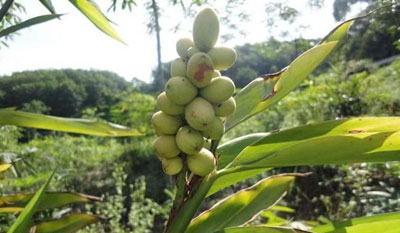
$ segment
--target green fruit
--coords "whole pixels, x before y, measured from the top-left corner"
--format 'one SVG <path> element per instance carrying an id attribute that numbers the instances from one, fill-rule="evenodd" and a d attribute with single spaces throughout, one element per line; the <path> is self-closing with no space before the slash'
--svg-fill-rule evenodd
<path id="1" fill-rule="evenodd" d="M 200 151 L 200 152 L 194 155 L 188 155 L 186 158 L 187 165 L 191 172 L 197 175 L 201 176 L 205 176 L 207 175 L 214 170 L 216 166 L 215 159 L 212 153 L 208 150 L 204 148 Z"/>
<path id="2" fill-rule="evenodd" d="M 176 143 L 178 147 L 182 151 L 187 154 L 192 155 L 198 153 L 201 149 L 203 147 L 204 141 L 203 137 L 201 132 L 194 129 L 188 126 L 182 126 L 178 131 L 176 137 Z"/>
<path id="3" fill-rule="evenodd" d="M 157 111 L 159 112 L 154 113 L 151 120 L 154 127 L 157 133 L 163 135 L 171 135 L 176 134 L 176 133 L 180 127 L 181 125 L 182 127 L 183 123 L 182 119 L 178 116 L 171 116 L 166 114 L 161 111 Z"/>
<path id="4" fill-rule="evenodd" d="M 156 155 L 160 157 L 160 158 L 164 158 L 169 159 L 177 156 L 180 152 L 175 140 L 175 136 L 173 135 L 163 135 L 159 137 L 153 142 L 153 145 Z"/>
<path id="5" fill-rule="evenodd" d="M 193 40 L 195 45 L 202 51 L 206 52 L 212 48 L 216 43 L 218 39 L 219 33 L 219 21 L 217 13 L 213 9 L 209 8 L 205 8 L 196 15 L 193 25 Z"/>
<path id="6" fill-rule="evenodd" d="M 176 158 L 168 159 L 163 159 L 162 162 L 162 166 L 165 173 L 172 176 L 177 174 L 182 170 L 183 166 L 183 162 L 181 158 L 179 157 L 174 157 Z"/>
<path id="7" fill-rule="evenodd" d="M 203 147 L 209 150 L 211 149 L 212 142 L 211 139 L 204 138 L 204 143 Z"/>
<path id="8" fill-rule="evenodd" d="M 188 78 L 196 87 L 201 88 L 206 87 L 210 82 L 213 76 L 214 71 L 212 59 L 206 54 L 204 53 L 199 52 L 201 53 L 197 53 L 190 57 L 190 58 L 187 65 L 187 71 L 186 73 Z"/>
<path id="9" fill-rule="evenodd" d="M 205 130 L 202 131 L 204 137 L 207 138 L 214 140 L 217 140 L 221 138 L 225 130 L 224 123 L 220 118 L 216 117 L 214 119 Z"/>
<path id="10" fill-rule="evenodd" d="M 212 106 L 209 102 L 202 98 L 198 97 L 191 102 L 186 106 L 185 111 L 185 118 L 189 125 L 193 128 L 201 131 L 207 128 L 208 126 L 215 117 L 215 114 Z"/>
<path id="11" fill-rule="evenodd" d="M 227 100 L 231 97 L 234 92 L 235 88 L 235 86 L 233 82 L 230 78 L 223 76 L 219 77 L 217 77 L 212 79 L 210 84 L 206 87 L 200 90 L 200 95 L 212 103 L 216 104 L 221 103 Z"/>
<path id="12" fill-rule="evenodd" d="M 212 77 L 214 78 L 215 77 L 220 77 L 221 75 L 221 74 L 218 70 L 214 70 Z"/>
<path id="13" fill-rule="evenodd" d="M 186 55 L 186 57 L 189 58 L 193 55 L 197 53 L 201 52 L 198 48 L 194 46 L 195 47 L 191 47 L 187 50 Z"/>
<path id="14" fill-rule="evenodd" d="M 235 63 L 237 56 L 236 52 L 233 48 L 227 47 L 214 47 L 207 53 L 211 58 L 214 64 L 214 68 L 218 70 L 225 70 L 229 68 Z"/>
<path id="15" fill-rule="evenodd" d="M 179 115 L 184 113 L 184 106 L 182 105 L 178 105 L 172 102 L 167 96 L 165 92 L 162 92 L 157 98 L 157 106 L 160 110 L 169 115 Z"/>
<path id="16" fill-rule="evenodd" d="M 174 103 L 180 105 L 184 105 L 188 103 L 196 96 L 198 92 L 197 89 L 187 78 L 178 76 L 170 79 L 168 81 L 165 86 L 165 91 L 168 98 Z"/>
<path id="17" fill-rule="evenodd" d="M 171 77 L 179 76 L 184 77 L 186 77 L 186 65 L 182 58 L 176 58 L 171 64 L 170 73 Z"/>
<path id="18" fill-rule="evenodd" d="M 194 42 L 189 38 L 182 38 L 178 40 L 176 44 L 176 50 L 179 55 L 182 59 L 186 60 L 188 59 L 187 52 L 187 51 L 189 48 L 194 46 Z"/>
<path id="19" fill-rule="evenodd" d="M 229 98 L 229 99 L 219 104 L 213 104 L 213 106 L 216 116 L 222 117 L 226 117 L 234 113 L 236 108 L 236 103 L 234 98 L 232 97 Z"/>

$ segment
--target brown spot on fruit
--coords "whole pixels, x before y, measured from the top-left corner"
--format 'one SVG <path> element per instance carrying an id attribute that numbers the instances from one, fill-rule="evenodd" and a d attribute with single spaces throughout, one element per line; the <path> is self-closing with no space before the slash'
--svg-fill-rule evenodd
<path id="1" fill-rule="evenodd" d="M 212 71 L 213 71 L 213 68 L 206 64 L 207 63 L 203 63 L 198 66 L 198 69 L 195 73 L 194 77 L 196 81 L 201 82 L 203 81 L 205 76 L 205 72 Z"/>

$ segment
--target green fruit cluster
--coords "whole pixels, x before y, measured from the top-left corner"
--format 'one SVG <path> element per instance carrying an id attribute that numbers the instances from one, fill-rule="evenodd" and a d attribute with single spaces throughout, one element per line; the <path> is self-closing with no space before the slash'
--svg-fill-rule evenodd
<path id="1" fill-rule="evenodd" d="M 216 168 L 216 160 L 210 149 L 212 140 L 219 140 L 224 133 L 224 118 L 230 115 L 235 111 L 236 105 L 233 95 L 235 88 L 233 81 L 227 77 L 221 76 L 220 70 L 225 70 L 232 66 L 236 60 L 236 53 L 234 49 L 223 46 L 215 46 L 219 35 L 219 20 L 215 11 L 210 8 L 205 8 L 195 17 L 193 28 L 193 40 L 189 38 L 178 39 L 176 46 L 177 53 L 180 57 L 174 60 L 171 65 L 171 77 L 165 85 L 165 91 L 160 94 L 157 99 L 157 106 L 160 110 L 153 115 L 152 122 L 156 132 L 159 136 L 153 144 L 156 155 L 161 159 L 164 171 L 167 175 L 176 175 L 183 169 L 184 157 L 188 168 L 195 175 L 206 176 Z"/>

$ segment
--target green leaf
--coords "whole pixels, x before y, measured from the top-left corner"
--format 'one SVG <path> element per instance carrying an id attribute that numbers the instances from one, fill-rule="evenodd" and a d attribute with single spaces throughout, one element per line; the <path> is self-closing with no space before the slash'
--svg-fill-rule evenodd
<path id="1" fill-rule="evenodd" d="M 261 181 L 249 188 L 238 192 L 218 203 L 209 210 L 202 213 L 191 222 L 185 233 L 200 233 L 217 231 L 228 227 L 241 225 L 252 219 L 254 216 L 262 210 L 270 208 L 272 206 L 281 199 L 288 189 L 295 177 L 293 174 L 285 174 L 279 176 L 269 177 Z"/>
<path id="2" fill-rule="evenodd" d="M 396 161 L 400 160 L 400 117 L 369 117 L 365 118 L 356 118 L 339 120 L 307 125 L 294 128 L 271 134 L 244 149 L 229 166 L 234 170 L 239 168 L 243 170 L 250 169 L 290 166 L 307 165 L 339 164 L 361 162 L 379 162 Z M 230 168 L 227 168 L 226 174 Z"/>
<path id="3" fill-rule="evenodd" d="M 271 206 L 270 210 L 275 211 L 287 213 L 294 213 L 295 211 L 296 210 L 285 206 L 280 206 L 276 205 L 272 207 Z"/>
<path id="4" fill-rule="evenodd" d="M 15 25 L 9 27 L 1 31 L 0 32 L 0 38 L 8 35 L 15 32 L 28 27 L 45 22 L 51 20 L 56 19 L 54 18 L 58 18 L 63 15 L 61 14 L 50 14 L 48 15 L 44 15 L 32 18 Z"/>
<path id="5" fill-rule="evenodd" d="M 42 4 L 42 5 L 48 9 L 50 13 L 55 14 L 56 14 L 56 12 L 51 0 L 39 0 Z"/>
<path id="6" fill-rule="evenodd" d="M 268 135 L 268 133 L 255 133 L 236 138 L 223 144 L 219 146 L 216 153 L 218 157 L 218 169 L 221 169 L 225 167 L 234 160 L 235 157 L 247 146 Z M 218 174 L 216 179 L 208 193 L 207 196 L 209 196 L 215 193 L 224 188 L 243 180 L 268 170 L 269 169 L 255 169 L 251 171 L 247 170 L 243 171 L 239 169 L 223 174 Z"/>
<path id="7" fill-rule="evenodd" d="M 379 222 L 384 221 L 399 220 L 400 218 L 400 212 L 395 212 L 391 213 L 388 213 L 376 215 L 369 216 L 365 217 L 355 218 L 349 220 L 327 224 L 313 228 L 312 231 L 318 233 L 324 233 L 343 232 L 347 232 L 345 228 L 346 228 L 362 224 Z M 376 231 L 379 232 L 381 231 Z"/>
<path id="8" fill-rule="evenodd" d="M 13 164 L 4 163 L 6 164 L 0 164 L 0 172 L 3 172 L 10 168 L 12 165 Z"/>
<path id="9" fill-rule="evenodd" d="M 266 171 L 272 169 L 270 168 L 266 168 L 250 169 L 244 168 L 237 167 L 227 170 L 222 170 L 218 173 L 215 181 L 212 185 L 210 189 L 207 194 L 207 196 L 209 196 L 221 190 L 234 184 L 249 178 Z"/>
<path id="10" fill-rule="evenodd" d="M 110 136 L 114 137 L 123 136 L 138 136 L 143 135 L 136 130 L 131 129 L 118 125 L 110 123 L 104 122 L 100 122 L 96 120 L 82 119 L 66 118 L 50 116 L 39 114 L 17 111 L 11 108 L 4 108 L 0 110 L 0 125 L 13 125 L 17 126 L 35 128 L 58 131 L 91 135 L 102 136 Z"/>
<path id="11" fill-rule="evenodd" d="M 125 44 L 126 44 L 120 37 L 116 31 L 114 30 L 106 16 L 104 15 L 92 1 L 88 0 L 68 0 L 79 10 L 100 30 L 109 36 Z"/>
<path id="12" fill-rule="evenodd" d="M 58 192 L 56 193 L 47 193 L 43 194 L 43 199 L 47 201 L 41 202 L 37 208 L 37 210 L 52 209 L 75 203 L 84 203 L 92 201 L 99 201 L 102 199 L 97 197 L 76 193 L 68 193 Z M 0 196 L 0 213 L 9 212 L 17 212 L 21 211 L 16 207 L 23 207 L 29 202 L 33 195 L 34 194 L 25 194 L 19 193 L 21 194 L 17 194 L 9 196 Z M 16 209 L 12 209 L 13 206 Z"/>
<path id="13" fill-rule="evenodd" d="M 218 162 L 218 170 L 223 168 L 225 167 L 234 160 L 234 159 L 244 148 L 262 138 L 263 138 L 269 134 L 267 133 L 253 133 L 255 134 L 251 134 L 239 137 L 231 140 L 219 146 L 216 153 L 219 159 Z"/>
<path id="14" fill-rule="evenodd" d="M 368 223 L 347 227 L 341 228 L 330 232 L 332 233 L 383 233 L 400 233 L 400 221 L 398 218 L 397 220 L 383 221 Z"/>
<path id="15" fill-rule="evenodd" d="M 317 46 L 307 51 L 298 57 L 285 69 L 278 73 L 264 77 L 260 77 L 252 81 L 235 96 L 236 104 L 236 109 L 235 113 L 228 117 L 226 123 L 226 130 L 228 130 L 241 122 L 262 111 L 271 105 L 277 102 L 288 94 L 293 90 L 320 64 L 321 64 L 336 46 L 338 42 L 329 42 Z"/>
<path id="16" fill-rule="evenodd" d="M 85 214 L 74 214 L 69 216 L 56 220 L 45 222 L 40 223 L 31 228 L 31 232 L 40 233 L 70 233 L 74 232 L 100 220 L 99 217 L 93 215 Z"/>
<path id="17" fill-rule="evenodd" d="M 3 3 L 4 2 L 2 0 L 3 5 L 2 3 L 2 6 L 0 10 L 0 21 L 2 21 L 5 16 L 12 5 L 14 1 L 15 0 L 7 0 Z"/>
<path id="18" fill-rule="evenodd" d="M 311 232 L 305 231 L 287 227 L 276 227 L 258 226 L 254 226 L 250 227 L 237 227 L 229 228 L 213 233 L 313 233 Z"/>
<path id="19" fill-rule="evenodd" d="M 42 187 L 33 197 L 21 213 L 8 231 L 7 233 L 24 233 L 28 232 L 30 227 L 31 227 L 32 219 L 31 219 L 33 215 L 40 203 L 43 198 L 43 195 L 49 184 L 52 178 L 55 173 L 56 169 L 55 169 L 48 178 L 46 182 Z"/>
<path id="20" fill-rule="evenodd" d="M 235 113 L 228 117 L 226 121 L 226 131 L 249 118 L 262 111 L 273 104 L 279 101 L 293 90 L 326 59 L 331 52 L 346 38 L 349 28 L 354 21 L 360 18 L 358 18 L 354 18 L 344 22 L 331 31 L 320 43 L 299 56 L 287 67 L 277 73 L 262 76 L 257 78 L 251 82 L 238 93 L 235 97 L 236 103 L 237 105 Z"/>

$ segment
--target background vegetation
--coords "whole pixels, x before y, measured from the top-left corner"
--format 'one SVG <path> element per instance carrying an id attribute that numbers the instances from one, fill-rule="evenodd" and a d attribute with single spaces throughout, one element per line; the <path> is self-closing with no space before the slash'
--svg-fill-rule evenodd
<path id="1" fill-rule="evenodd" d="M 4 175 L 8 178 L 0 184 L 0 194 L 9 194 L 21 191 L 35 191 L 46 177 L 47 172 L 58 164 L 60 168 L 50 186 L 50 190 L 79 192 L 102 197 L 105 201 L 82 207 L 74 206 L 66 212 L 79 212 L 88 211 L 103 216 L 105 220 L 80 232 L 119 232 L 160 232 L 167 217 L 173 191 L 169 178 L 162 173 L 161 165 L 150 147 L 155 136 L 150 125 L 150 118 L 155 109 L 155 99 L 169 74 L 169 62 L 154 70 L 154 82 L 149 84 L 136 81 L 128 82 L 114 73 L 106 71 L 64 70 L 48 70 L 26 71 L 0 77 L 0 107 L 16 107 L 21 110 L 58 116 L 95 118 L 133 127 L 146 133 L 145 137 L 113 139 L 81 136 L 5 126 L 0 127 L 0 160 L 9 160 L 18 157 L 23 159 L 14 168 Z M 355 116 L 398 116 L 400 112 L 400 88 L 400 69 L 400 6 L 384 9 L 367 18 L 357 21 L 347 42 L 299 88 L 273 107 L 232 130 L 226 135 L 225 140 L 249 133 L 271 131 L 319 121 Z M 279 203 L 293 209 L 264 212 L 254 221 L 279 225 L 286 224 L 314 224 L 310 220 L 322 222 L 366 215 L 400 210 L 400 164 L 392 162 L 384 164 L 366 164 L 335 166 L 281 168 L 261 175 L 257 178 L 281 172 L 308 171 L 314 172 L 310 179 L 298 179 L 288 195 Z M 295 39 L 284 41 L 271 38 L 263 43 L 241 45 L 237 47 L 238 59 L 234 67 L 223 74 L 231 77 L 240 89 L 257 76 L 278 71 L 287 65 L 297 56 L 314 45 L 318 40 Z M 247 186 L 259 180 L 255 178 L 224 190 L 207 200 L 206 206 L 214 204 L 216 199 Z M 334 14 L 337 19 L 342 19 L 353 1 L 335 1 L 336 6 Z M 17 216 L 0 213 L 0 232 L 4 232 Z M 64 214 L 56 211 L 39 216 L 44 219 L 51 215 Z M 290 222 L 292 218 L 301 219 L 305 222 Z"/>

